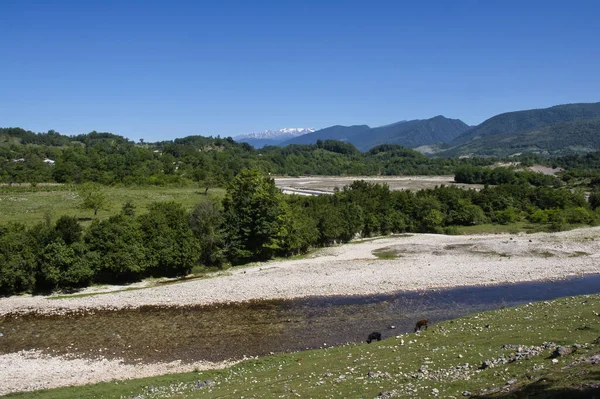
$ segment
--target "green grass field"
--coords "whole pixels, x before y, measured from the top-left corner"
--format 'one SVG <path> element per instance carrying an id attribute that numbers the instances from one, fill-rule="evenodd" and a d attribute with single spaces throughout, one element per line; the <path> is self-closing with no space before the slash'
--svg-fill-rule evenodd
<path id="1" fill-rule="evenodd" d="M 103 187 L 103 191 L 108 199 L 108 203 L 105 209 L 99 210 L 97 217 L 92 210 L 86 210 L 78 208 L 82 201 L 78 193 L 79 187 L 75 185 L 38 185 L 37 187 L 25 186 L 0 186 L 0 224 L 10 222 L 18 222 L 30 225 L 44 221 L 48 214 L 53 221 L 63 215 L 76 216 L 85 227 L 94 218 L 104 219 L 119 212 L 124 202 L 131 201 L 136 207 L 138 212 L 145 212 L 148 205 L 158 201 L 173 201 L 183 204 L 188 210 L 207 198 L 204 194 L 204 190 L 193 186 L 177 187 L 144 186 L 140 187 Z M 506 225 L 496 224 L 487 224 L 471 226 L 453 226 L 455 234 L 494 234 L 548 231 L 550 225 L 544 224 L 535 224 L 522 221 Z M 220 200 L 225 196 L 225 189 L 211 189 L 208 193 L 208 197 Z M 583 226 L 579 225 L 566 225 L 565 228 L 570 229 Z"/>
<path id="2" fill-rule="evenodd" d="M 80 209 L 81 200 L 78 194 L 78 187 L 74 185 L 59 185 L 57 186 L 18 187 L 0 187 L 0 224 L 8 222 L 19 222 L 31 225 L 45 220 L 45 215 L 49 213 L 53 220 L 64 215 L 75 216 L 85 223 L 93 219 L 94 211 Z M 96 218 L 103 219 L 118 213 L 125 202 L 130 201 L 136 206 L 138 212 L 145 212 L 146 208 L 150 203 L 160 201 L 174 201 L 182 204 L 189 209 L 206 198 L 203 190 L 193 187 L 166 187 L 147 186 L 143 187 L 104 187 L 103 191 L 108 199 L 107 208 L 99 211 Z M 208 192 L 209 197 L 223 198 L 225 190 L 220 189 L 213 189 Z"/>
<path id="3" fill-rule="evenodd" d="M 544 231 L 548 231 L 548 225 L 540 224 L 536 224 L 524 221 L 510 224 L 485 224 L 470 226 L 457 226 L 457 230 L 458 234 L 472 235 L 479 234 L 515 234 L 521 232 L 532 233 Z"/>
<path id="4" fill-rule="evenodd" d="M 431 326 L 427 331 L 390 338 L 371 344 L 357 344 L 278 355 L 249 360 L 227 369 L 165 376 L 11 395 L 7 397 L 40 398 L 292 398 L 374 398 L 384 391 L 391 397 L 458 398 L 468 391 L 474 397 L 588 398 L 600 394 L 600 370 L 595 362 L 600 363 L 600 345 L 593 342 L 600 334 L 600 318 L 594 313 L 600 311 L 600 295 L 587 295 L 531 304 L 481 313 Z M 574 352 L 554 359 L 550 358 L 553 349 L 541 347 L 546 341 L 573 349 L 572 344 L 580 345 Z M 480 365 L 489 360 L 493 366 L 483 369 Z M 211 386 L 197 387 L 197 383 L 208 381 Z M 513 361 L 518 352 L 525 358 Z"/>

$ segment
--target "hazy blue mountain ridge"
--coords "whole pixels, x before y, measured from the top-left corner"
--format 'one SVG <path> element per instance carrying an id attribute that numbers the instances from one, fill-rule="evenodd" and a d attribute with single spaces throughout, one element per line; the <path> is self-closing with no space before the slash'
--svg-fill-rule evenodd
<path id="1" fill-rule="evenodd" d="M 282 146 L 286 146 L 292 144 L 315 144 L 319 140 L 326 140 L 328 139 L 348 142 L 351 137 L 370 131 L 372 129 L 367 125 L 360 125 L 348 126 L 337 125 L 318 130 L 314 132 L 302 135 L 285 141 L 280 144 Z"/>

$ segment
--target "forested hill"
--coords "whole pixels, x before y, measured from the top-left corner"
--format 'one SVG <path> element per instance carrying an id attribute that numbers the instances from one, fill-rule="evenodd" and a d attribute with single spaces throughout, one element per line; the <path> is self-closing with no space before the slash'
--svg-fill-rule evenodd
<path id="1" fill-rule="evenodd" d="M 411 148 L 439 143 L 448 143 L 469 129 L 470 127 L 460 120 L 446 118 L 440 115 L 426 120 L 418 120 L 402 121 L 374 128 L 365 125 L 349 126 L 334 126 L 323 129 L 285 141 L 280 145 L 285 146 L 291 144 L 313 144 L 320 140 L 332 139 L 350 143 L 362 151 L 366 151 L 378 145 L 385 144 L 397 144 Z"/>
<path id="2" fill-rule="evenodd" d="M 543 109 L 535 109 L 504 113 L 495 116 L 487 120 L 457 137 L 451 144 L 458 145 L 474 140 L 490 136 L 529 131 L 556 124 L 561 123 L 580 120 L 587 120 L 600 118 L 600 102 L 596 103 L 581 103 L 561 105 Z"/>
<path id="3" fill-rule="evenodd" d="M 156 185 L 197 183 L 207 187 L 224 185 L 244 169 L 256 168 L 266 173 L 281 175 L 375 175 L 452 174 L 456 167 L 464 164 L 479 165 L 491 164 L 494 160 L 476 159 L 431 159 L 415 151 L 396 145 L 384 145 L 376 147 L 365 153 L 360 152 L 352 144 L 330 140 L 320 141 L 316 144 L 281 147 L 271 146 L 258 150 L 246 143 L 237 143 L 231 138 L 191 136 L 174 140 L 154 143 L 136 143 L 118 135 L 94 132 L 71 137 L 62 135 L 53 131 L 39 134 L 16 128 L 0 129 L 0 183 L 36 183 L 41 182 L 80 183 L 90 181 L 105 184 L 152 184 Z"/>
<path id="4" fill-rule="evenodd" d="M 371 130 L 370 126 L 364 125 L 360 125 L 346 126 L 336 125 L 303 135 L 285 141 L 278 145 L 285 147 L 285 146 L 293 144 L 315 144 L 319 140 L 335 140 L 349 142 L 351 137 L 362 134 Z"/>
<path id="5" fill-rule="evenodd" d="M 426 120 L 415 120 L 374 128 L 366 133 L 353 136 L 348 140 L 353 144 L 361 151 L 365 151 L 382 144 L 397 144 L 405 147 L 414 148 L 423 145 L 430 145 L 438 143 L 448 143 L 469 129 L 468 125 L 458 119 L 450 119 L 440 115 Z"/>
<path id="6" fill-rule="evenodd" d="M 600 118 L 590 120 L 579 120 L 568 122 L 564 122 L 520 132 L 491 135 L 470 141 L 441 152 L 436 155 L 451 157 L 462 156 L 494 156 L 503 157 L 525 153 L 536 153 L 554 156 L 600 151 Z"/>

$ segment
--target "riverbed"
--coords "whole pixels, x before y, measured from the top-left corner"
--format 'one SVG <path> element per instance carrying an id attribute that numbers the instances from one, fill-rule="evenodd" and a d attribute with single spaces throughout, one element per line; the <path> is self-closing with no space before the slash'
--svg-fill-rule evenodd
<path id="1" fill-rule="evenodd" d="M 377 330 L 385 337 L 411 332 L 416 320 L 427 317 L 433 323 L 479 311 L 564 296 L 599 292 L 600 228 L 587 228 L 568 232 L 508 235 L 454 236 L 419 234 L 380 238 L 320 250 L 302 259 L 274 261 L 226 271 L 219 275 L 178 283 L 150 286 L 92 288 L 72 297 L 22 296 L 0 299 L 0 367 L 4 379 L 0 393 L 147 376 L 229 366 L 234 361 L 253 356 L 364 341 L 369 333 Z M 380 251 L 394 254 L 394 259 L 378 259 L 375 254 Z"/>

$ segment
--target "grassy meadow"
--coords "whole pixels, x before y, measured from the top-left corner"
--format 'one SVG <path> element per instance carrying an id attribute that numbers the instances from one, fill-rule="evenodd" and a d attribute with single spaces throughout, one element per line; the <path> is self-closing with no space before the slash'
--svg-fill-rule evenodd
<path id="1" fill-rule="evenodd" d="M 197 372 L 42 391 L 7 395 L 12 398 L 246 398 L 341 398 L 409 397 L 424 398 L 494 397 L 587 398 L 600 394 L 600 346 L 596 340 L 600 334 L 600 294 L 559 299 L 481 313 L 433 325 L 420 333 L 396 336 L 371 344 L 362 343 L 251 359 L 224 370 Z M 552 359 L 554 345 L 563 346 L 574 352 Z M 481 367 L 487 360 L 489 367 Z"/>
<path id="2" fill-rule="evenodd" d="M 160 201 L 173 201 L 183 204 L 185 208 L 189 209 L 206 198 L 203 188 L 198 188 L 194 186 L 172 187 L 148 186 L 122 187 L 117 186 L 113 187 L 104 186 L 102 190 L 108 199 L 106 207 L 98 211 L 95 217 L 93 211 L 80 208 L 82 201 L 79 195 L 79 185 L 39 185 L 35 187 L 29 186 L 5 186 L 0 186 L 0 224 L 11 222 L 17 222 L 32 225 L 44 221 L 48 215 L 53 221 L 64 215 L 77 217 L 84 226 L 95 218 L 104 219 L 119 212 L 123 204 L 129 201 L 135 205 L 138 212 L 144 212 L 149 204 Z M 453 234 L 499 234 L 508 233 L 548 231 L 547 225 L 523 221 L 506 225 L 498 224 L 486 224 L 471 226 L 455 226 Z M 208 197 L 222 199 L 226 190 L 215 188 L 209 190 Z M 571 228 L 580 226 L 567 226 Z"/>
<path id="3" fill-rule="evenodd" d="M 108 199 L 106 208 L 99 210 L 97 217 L 92 210 L 80 209 L 81 199 L 78 193 L 79 187 L 75 185 L 39 185 L 35 187 L 29 186 L 0 186 L 0 224 L 11 222 L 18 222 L 30 225 L 44 221 L 47 214 L 54 220 L 64 215 L 77 217 L 84 225 L 94 218 L 104 219 L 119 212 L 123 204 L 129 201 L 135 205 L 138 212 L 144 212 L 149 204 L 159 201 L 174 201 L 182 204 L 189 209 L 204 199 L 204 190 L 193 186 L 173 187 L 146 186 L 140 187 L 103 187 L 102 190 Z M 208 196 L 223 197 L 225 191 L 221 189 L 212 189 L 208 192 Z"/>
<path id="4" fill-rule="evenodd" d="M 515 223 L 505 224 L 491 224 L 491 223 L 469 226 L 455 226 L 455 233 L 465 235 L 490 234 L 516 234 L 520 232 L 531 233 L 548 231 L 550 227 L 546 224 L 533 223 L 526 221 L 520 221 Z M 579 227 L 584 227 L 579 225 L 568 225 L 568 229 Z"/>

